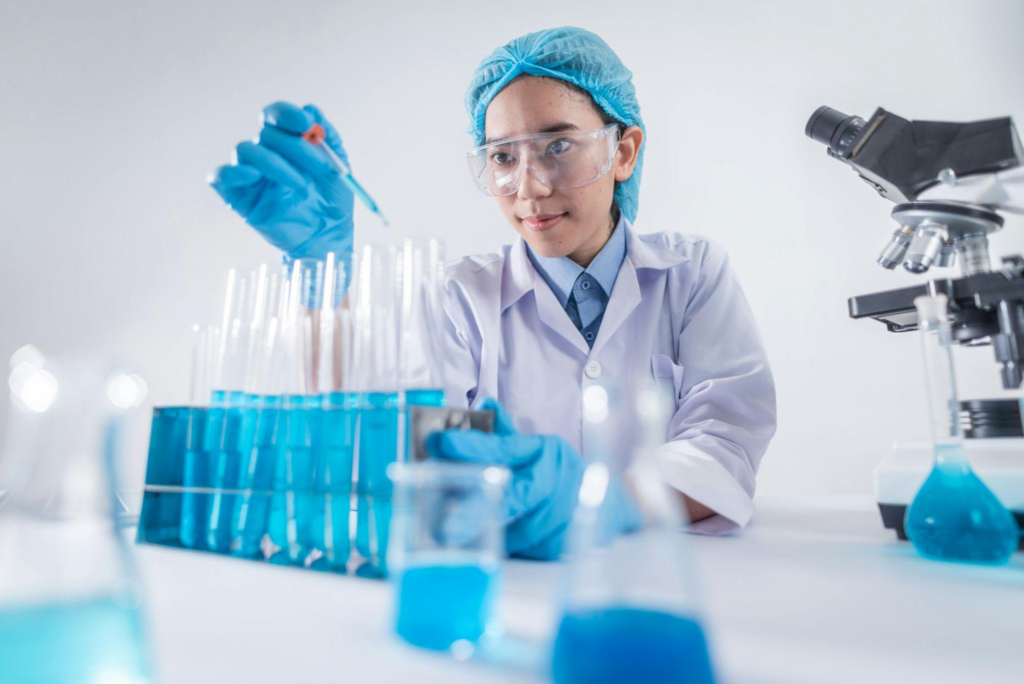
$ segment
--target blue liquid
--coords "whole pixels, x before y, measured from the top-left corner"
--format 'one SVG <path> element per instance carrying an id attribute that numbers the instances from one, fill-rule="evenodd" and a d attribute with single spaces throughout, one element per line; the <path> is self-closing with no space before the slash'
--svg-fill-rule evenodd
<path id="1" fill-rule="evenodd" d="M 555 640 L 553 670 L 555 682 L 559 684 L 618 682 L 686 682 L 690 684 L 711 684 L 714 679 L 704 633 L 699 623 L 695 620 L 663 612 L 625 607 L 573 611 L 564 616 Z"/>
<path id="2" fill-rule="evenodd" d="M 313 490 L 313 445 L 317 440 L 316 431 L 321 412 L 319 396 L 290 395 L 285 398 L 284 423 L 284 435 L 278 434 L 279 450 L 273 478 L 273 493 L 270 505 L 269 522 L 269 535 L 275 546 L 280 549 L 275 562 L 301 564 L 314 546 L 312 494 Z"/>
<path id="3" fill-rule="evenodd" d="M 240 543 L 232 552 L 236 555 L 249 558 L 258 557 L 261 553 L 261 543 L 267 532 L 270 495 L 279 451 L 277 447 L 278 432 L 285 429 L 278 424 L 283 421 L 280 398 L 276 396 L 257 397 L 254 408 L 250 409 L 255 425 L 253 431 L 253 445 L 243 463 L 239 478 L 239 488 L 245 492 L 236 499 L 235 527 Z"/>
<path id="4" fill-rule="evenodd" d="M 142 637 L 139 613 L 135 610 L 118 607 L 110 597 L 104 597 L 83 601 L 0 608 L 0 682 L 59 684 L 70 682 L 126 682 L 139 683 L 149 681 L 149 669 Z"/>
<path id="5" fill-rule="evenodd" d="M 318 441 L 314 448 L 316 464 L 314 488 L 318 495 L 313 501 L 313 520 L 314 546 L 324 554 L 323 562 L 329 569 L 343 571 L 350 555 L 350 516 L 354 450 L 357 419 L 358 394 L 335 392 L 324 397 Z"/>
<path id="6" fill-rule="evenodd" d="M 397 633 L 410 644 L 430 649 L 445 650 L 458 640 L 477 641 L 484 633 L 493 616 L 499 581 L 497 572 L 477 565 L 436 565 L 407 568 L 397 579 Z"/>
<path id="7" fill-rule="evenodd" d="M 399 413 L 397 393 L 383 393 L 371 392 L 362 395 L 359 413 L 359 459 L 357 489 L 358 493 L 356 547 L 362 557 L 368 560 L 373 570 L 370 574 L 382 574 L 386 572 L 385 558 L 391 514 L 391 502 L 392 486 L 386 475 L 386 467 L 397 459 Z"/>
<path id="8" fill-rule="evenodd" d="M 208 422 L 208 409 L 194 408 L 189 410 L 189 419 L 183 468 L 182 486 L 186 488 L 208 488 L 210 471 L 209 454 L 204 447 L 204 436 Z M 206 549 L 206 523 L 208 519 L 208 494 L 192 491 L 184 491 L 181 498 L 180 539 L 182 545 L 187 548 Z"/>
<path id="9" fill-rule="evenodd" d="M 154 408 L 151 430 L 145 485 L 181 487 L 182 483 L 190 409 L 183 407 Z M 181 517 L 181 495 L 151 490 L 147 488 L 144 495 L 138 531 L 138 541 L 179 545 Z"/>
<path id="10" fill-rule="evenodd" d="M 210 486 L 216 490 L 208 496 L 208 515 L 206 531 L 206 547 L 212 551 L 225 553 L 230 549 L 235 528 L 234 517 L 236 494 L 223 492 L 222 490 L 237 490 L 239 470 L 242 459 L 241 452 L 244 418 L 246 411 L 244 393 L 235 391 L 227 392 L 218 390 L 213 393 L 212 402 L 214 406 L 210 411 L 204 443 L 204 448 L 208 453 L 210 472 L 209 478 Z"/>
<path id="11" fill-rule="evenodd" d="M 406 391 L 405 398 L 407 405 L 440 407 L 445 405 L 445 398 L 443 389 L 411 389 Z"/>
<path id="12" fill-rule="evenodd" d="M 916 550 L 926 558 L 987 564 L 1006 564 L 1020 542 L 1020 531 L 1012 515 L 969 467 L 961 445 L 936 445 L 936 464 L 906 512 L 905 529 Z"/>

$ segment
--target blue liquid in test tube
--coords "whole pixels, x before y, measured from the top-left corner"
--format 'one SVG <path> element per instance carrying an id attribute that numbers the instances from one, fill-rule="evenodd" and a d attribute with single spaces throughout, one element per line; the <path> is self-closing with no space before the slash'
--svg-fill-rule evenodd
<path id="1" fill-rule="evenodd" d="M 387 466 L 396 461 L 398 440 L 399 413 L 397 393 L 370 392 L 362 395 L 359 416 L 359 451 L 356 549 L 369 562 L 357 569 L 357 574 L 365 576 L 382 576 L 386 574 L 385 560 L 391 516 L 391 504 L 392 486 L 386 475 Z"/>
<path id="2" fill-rule="evenodd" d="M 180 491 L 165 491 L 157 488 L 165 487 L 180 488 L 183 483 L 183 474 L 190 409 L 186 407 L 159 407 L 154 409 L 147 462 L 145 488 L 137 537 L 139 541 L 177 546 L 180 542 L 181 510 L 182 495 Z"/>
<path id="3" fill-rule="evenodd" d="M 251 558 L 260 556 L 262 541 L 268 530 L 268 514 L 270 497 L 279 450 L 277 443 L 280 423 L 284 421 L 280 396 L 257 396 L 254 409 L 255 423 L 253 446 L 241 472 L 239 486 L 244 491 L 237 499 L 236 529 L 241 541 L 239 548 L 234 551 L 239 556 Z"/>
<path id="4" fill-rule="evenodd" d="M 314 546 L 324 554 L 323 558 L 315 562 L 312 567 L 343 571 L 350 555 L 350 518 L 354 451 L 358 401 L 358 394 L 349 392 L 332 392 L 324 397 L 318 443 L 315 448 L 315 497 L 313 501 L 313 524 Z"/>
<path id="5" fill-rule="evenodd" d="M 207 531 L 207 548 L 220 553 L 229 552 L 235 527 L 233 522 L 236 494 L 232 493 L 238 489 L 238 479 L 241 457 L 243 426 L 246 409 L 245 394 L 239 391 L 226 392 L 218 390 L 213 393 L 205 443 L 205 448 L 209 455 L 210 483 L 213 491 L 209 496 Z"/>
<path id="6" fill-rule="evenodd" d="M 316 440 L 315 432 L 320 412 L 321 396 L 290 395 L 285 397 L 283 433 L 278 434 L 280 444 L 273 480 L 273 493 L 270 506 L 269 523 L 269 533 L 274 545 L 280 549 L 270 560 L 282 564 L 301 564 L 313 547 L 312 521 L 313 513 L 311 504 L 313 472 L 313 445 Z"/>
<path id="7" fill-rule="evenodd" d="M 184 547 L 194 549 L 206 549 L 206 523 L 208 519 L 208 494 L 198 491 L 210 487 L 209 476 L 210 472 L 209 455 L 204 446 L 204 437 L 209 416 L 209 408 L 190 408 L 189 413 L 188 434 L 186 440 L 182 482 L 183 490 L 181 504 L 180 539 Z"/>
<path id="8" fill-rule="evenodd" d="M 555 640 L 553 669 L 555 683 L 560 684 L 594 684 L 618 682 L 686 682 L 690 684 L 713 684 L 714 678 L 703 628 L 695 619 L 659 611 L 622 606 L 569 612 L 564 616 Z"/>

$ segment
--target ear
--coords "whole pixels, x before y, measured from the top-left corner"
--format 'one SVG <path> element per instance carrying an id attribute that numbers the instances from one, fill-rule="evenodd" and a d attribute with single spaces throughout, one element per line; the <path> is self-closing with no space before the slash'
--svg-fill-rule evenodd
<path id="1" fill-rule="evenodd" d="M 644 136 L 643 132 L 638 126 L 630 126 L 622 133 L 615 159 L 613 163 L 614 179 L 621 182 L 629 179 L 637 162 L 639 152 Z"/>

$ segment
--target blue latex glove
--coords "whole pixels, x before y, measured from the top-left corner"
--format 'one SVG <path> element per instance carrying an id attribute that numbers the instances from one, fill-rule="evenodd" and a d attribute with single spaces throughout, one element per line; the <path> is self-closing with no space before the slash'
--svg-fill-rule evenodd
<path id="1" fill-rule="evenodd" d="M 565 534 L 576 506 L 585 463 L 569 444 L 557 436 L 519 434 L 508 415 L 497 401 L 487 398 L 482 407 L 496 411 L 495 434 L 487 434 L 476 430 L 464 431 L 452 430 L 430 434 L 425 445 L 430 455 L 441 459 L 503 465 L 511 470 L 511 479 L 507 499 L 506 550 L 510 555 L 551 561 L 560 555 Z M 602 511 L 601 522 L 614 534 L 638 529 L 643 523 L 642 515 L 616 479 L 612 479 L 605 502 L 607 509 Z"/>
<path id="2" fill-rule="evenodd" d="M 323 259 L 330 252 L 335 252 L 349 274 L 353 239 L 353 193 L 333 168 L 324 152 L 300 137 L 315 123 L 320 124 L 326 133 L 325 141 L 347 164 L 347 156 L 337 131 L 316 106 L 307 105 L 303 108 L 284 102 L 277 102 L 265 108 L 262 114 L 263 124 L 258 143 L 244 141 L 236 146 L 236 163 L 219 167 L 210 177 L 210 183 L 223 199 L 269 242 L 285 253 L 286 260 L 307 257 Z"/>

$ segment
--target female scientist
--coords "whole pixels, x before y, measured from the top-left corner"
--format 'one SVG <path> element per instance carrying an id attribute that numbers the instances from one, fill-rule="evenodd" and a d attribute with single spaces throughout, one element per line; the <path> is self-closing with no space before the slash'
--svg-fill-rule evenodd
<path id="1" fill-rule="evenodd" d="M 599 36 L 568 26 L 529 34 L 500 47 L 477 67 L 464 99 L 478 147 L 468 154 L 474 183 L 491 197 L 520 238 L 497 254 L 463 258 L 449 266 L 446 281 L 446 394 L 451 405 L 500 408 L 496 434 L 446 432 L 430 436 L 427 447 L 436 457 L 507 464 L 514 475 L 505 543 L 510 554 L 536 558 L 556 558 L 573 511 L 585 461 L 599 449 L 620 459 L 614 465 L 621 471 L 638 438 L 632 411 L 612 411 L 599 442 L 582 421 L 582 400 L 587 387 L 600 385 L 617 398 L 651 382 L 675 399 L 664 445 L 657 451 L 663 476 L 683 497 L 695 529 L 716 533 L 744 526 L 752 517 L 756 472 L 777 425 L 774 384 L 755 321 L 724 251 L 705 237 L 675 233 L 634 233 L 646 135 L 629 70 Z M 339 135 L 316 107 L 276 103 L 265 109 L 260 141 L 239 143 L 236 163 L 216 170 L 211 185 L 245 220 L 290 258 L 352 253 L 353 194 L 329 165 L 325 155 L 299 136 L 317 122 L 333 150 L 347 160 Z M 614 528 L 625 531 L 640 525 L 643 517 L 617 478 L 606 496 Z"/>

